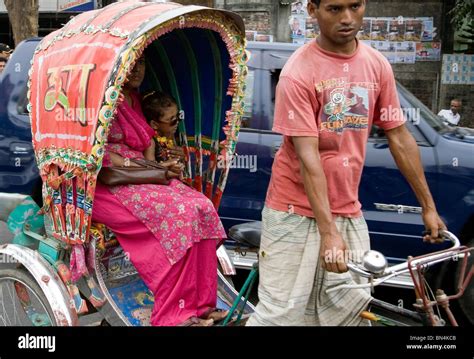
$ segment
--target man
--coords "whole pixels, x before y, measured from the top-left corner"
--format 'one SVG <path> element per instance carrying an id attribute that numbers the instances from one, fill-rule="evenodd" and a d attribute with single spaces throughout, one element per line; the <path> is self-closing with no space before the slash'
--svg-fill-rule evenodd
<path id="1" fill-rule="evenodd" d="M 0 57 L 0 73 L 2 73 L 6 65 L 7 61 L 7 59 L 1 56 Z"/>
<path id="2" fill-rule="evenodd" d="M 462 101 L 456 98 L 455 98 L 451 100 L 450 104 L 450 108 L 449 110 L 443 109 L 437 114 L 445 119 L 445 123 L 451 126 L 456 126 L 459 124 L 460 120 L 460 116 L 459 111 L 461 110 L 462 102 Z"/>
<path id="3" fill-rule="evenodd" d="M 424 175 L 416 142 L 406 129 L 396 90 L 394 77 L 390 64 L 380 53 L 356 40 L 356 35 L 362 24 L 366 4 L 365 0 L 313 0 L 308 5 L 308 13 L 320 24 L 320 37 L 296 50 L 282 71 L 277 89 L 274 125 L 273 130 L 284 135 L 282 145 L 276 156 L 262 217 L 262 237 L 259 260 L 260 271 L 259 302 L 247 325 L 362 325 L 366 323 L 358 316 L 371 299 L 369 291 L 362 289 L 325 293 L 328 287 L 355 281 L 347 270 L 346 256 L 357 260 L 369 247 L 368 229 L 361 212 L 358 191 L 365 155 L 366 144 L 372 122 L 384 129 L 395 161 L 413 189 L 423 209 L 422 219 L 432 235 L 423 238 L 431 242 L 438 241 L 438 230 L 446 227 L 439 217 Z M 393 109 L 400 109 L 395 117 Z"/>
<path id="4" fill-rule="evenodd" d="M 9 46 L 3 43 L 0 43 L 0 56 L 7 59 L 7 61 L 9 57 L 13 51 Z"/>

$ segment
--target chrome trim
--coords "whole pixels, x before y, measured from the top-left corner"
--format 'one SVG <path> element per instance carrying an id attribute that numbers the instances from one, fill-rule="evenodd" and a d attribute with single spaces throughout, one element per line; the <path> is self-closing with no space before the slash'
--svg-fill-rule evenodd
<path id="1" fill-rule="evenodd" d="M 236 269 L 224 245 L 222 245 L 217 249 L 216 253 L 224 275 L 235 275 L 237 274 Z"/>
<path id="2" fill-rule="evenodd" d="M 422 208 L 418 206 L 399 205 L 395 204 L 375 203 L 373 203 L 377 210 L 394 212 L 405 213 L 416 213 L 421 214 L 422 212 Z"/>
<path id="3" fill-rule="evenodd" d="M 240 252 L 236 252 L 232 250 L 230 255 L 235 267 L 241 269 L 246 269 L 251 270 L 253 267 L 254 263 L 258 263 L 258 254 L 254 252 L 248 252 L 244 255 L 243 256 Z"/>
<path id="4" fill-rule="evenodd" d="M 69 293 L 54 269 L 39 253 L 28 248 L 13 244 L 5 244 L 0 246 L 0 253 L 13 258 L 24 266 L 28 272 L 32 275 L 40 287 L 46 297 L 51 308 L 56 322 L 58 326 L 74 326 L 78 325 L 78 317 L 76 313 L 72 302 Z"/>

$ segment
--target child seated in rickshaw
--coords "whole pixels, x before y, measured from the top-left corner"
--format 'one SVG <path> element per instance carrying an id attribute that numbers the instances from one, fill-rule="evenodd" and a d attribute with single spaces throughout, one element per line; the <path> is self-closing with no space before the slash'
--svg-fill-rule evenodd
<path id="1" fill-rule="evenodd" d="M 155 185 L 151 184 L 108 186 L 97 183 L 93 214 L 93 220 L 104 224 L 114 232 L 119 242 L 144 281 L 154 295 L 154 306 L 150 321 L 152 325 L 161 326 L 188 325 L 205 326 L 212 325 L 214 321 L 223 319 L 227 313 L 216 310 L 217 290 L 217 268 L 216 245 L 226 234 L 212 202 L 201 193 L 192 189 L 177 179 L 172 179 L 169 185 Z M 109 134 L 103 166 L 123 166 L 127 158 L 139 158 L 154 159 L 154 142 L 155 130 L 149 126 L 142 112 L 141 100 L 137 90 L 144 78 L 145 66 L 143 59 L 139 59 L 123 88 L 124 101 L 118 106 Z M 170 97 L 156 94 L 147 99 L 145 105 L 158 134 L 172 140 L 178 122 L 176 102 Z M 176 161 L 165 163 L 176 178 L 184 167 Z M 169 152 L 179 157 L 179 150 Z"/>

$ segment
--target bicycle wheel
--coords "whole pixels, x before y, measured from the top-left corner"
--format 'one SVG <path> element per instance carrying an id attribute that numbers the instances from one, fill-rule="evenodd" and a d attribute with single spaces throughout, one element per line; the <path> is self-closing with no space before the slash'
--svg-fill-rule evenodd
<path id="1" fill-rule="evenodd" d="M 55 326 L 57 324 L 50 306 L 43 292 L 40 287 L 31 275 L 23 269 L 4 269 L 0 271 L 0 326 Z"/>

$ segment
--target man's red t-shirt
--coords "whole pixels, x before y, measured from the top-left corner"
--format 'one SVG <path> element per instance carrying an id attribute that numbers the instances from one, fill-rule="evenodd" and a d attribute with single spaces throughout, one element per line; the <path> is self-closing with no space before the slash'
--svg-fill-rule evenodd
<path id="1" fill-rule="evenodd" d="M 347 217 L 356 217 L 361 215 L 361 205 L 358 199 L 358 190 L 365 157 L 367 140 L 373 123 L 385 130 L 401 126 L 405 121 L 401 110 L 391 66 L 384 56 L 365 44 L 358 42 L 356 51 L 351 55 L 344 55 L 328 52 L 320 48 L 315 40 L 298 49 L 288 61 L 281 73 L 280 79 L 277 87 L 273 131 L 284 135 L 283 143 L 275 158 L 265 204 L 270 208 L 282 211 L 289 211 L 305 216 L 314 217 L 304 186 L 300 170 L 300 164 L 291 137 L 300 136 L 318 137 L 320 157 L 327 180 L 329 200 L 332 214 Z"/>

